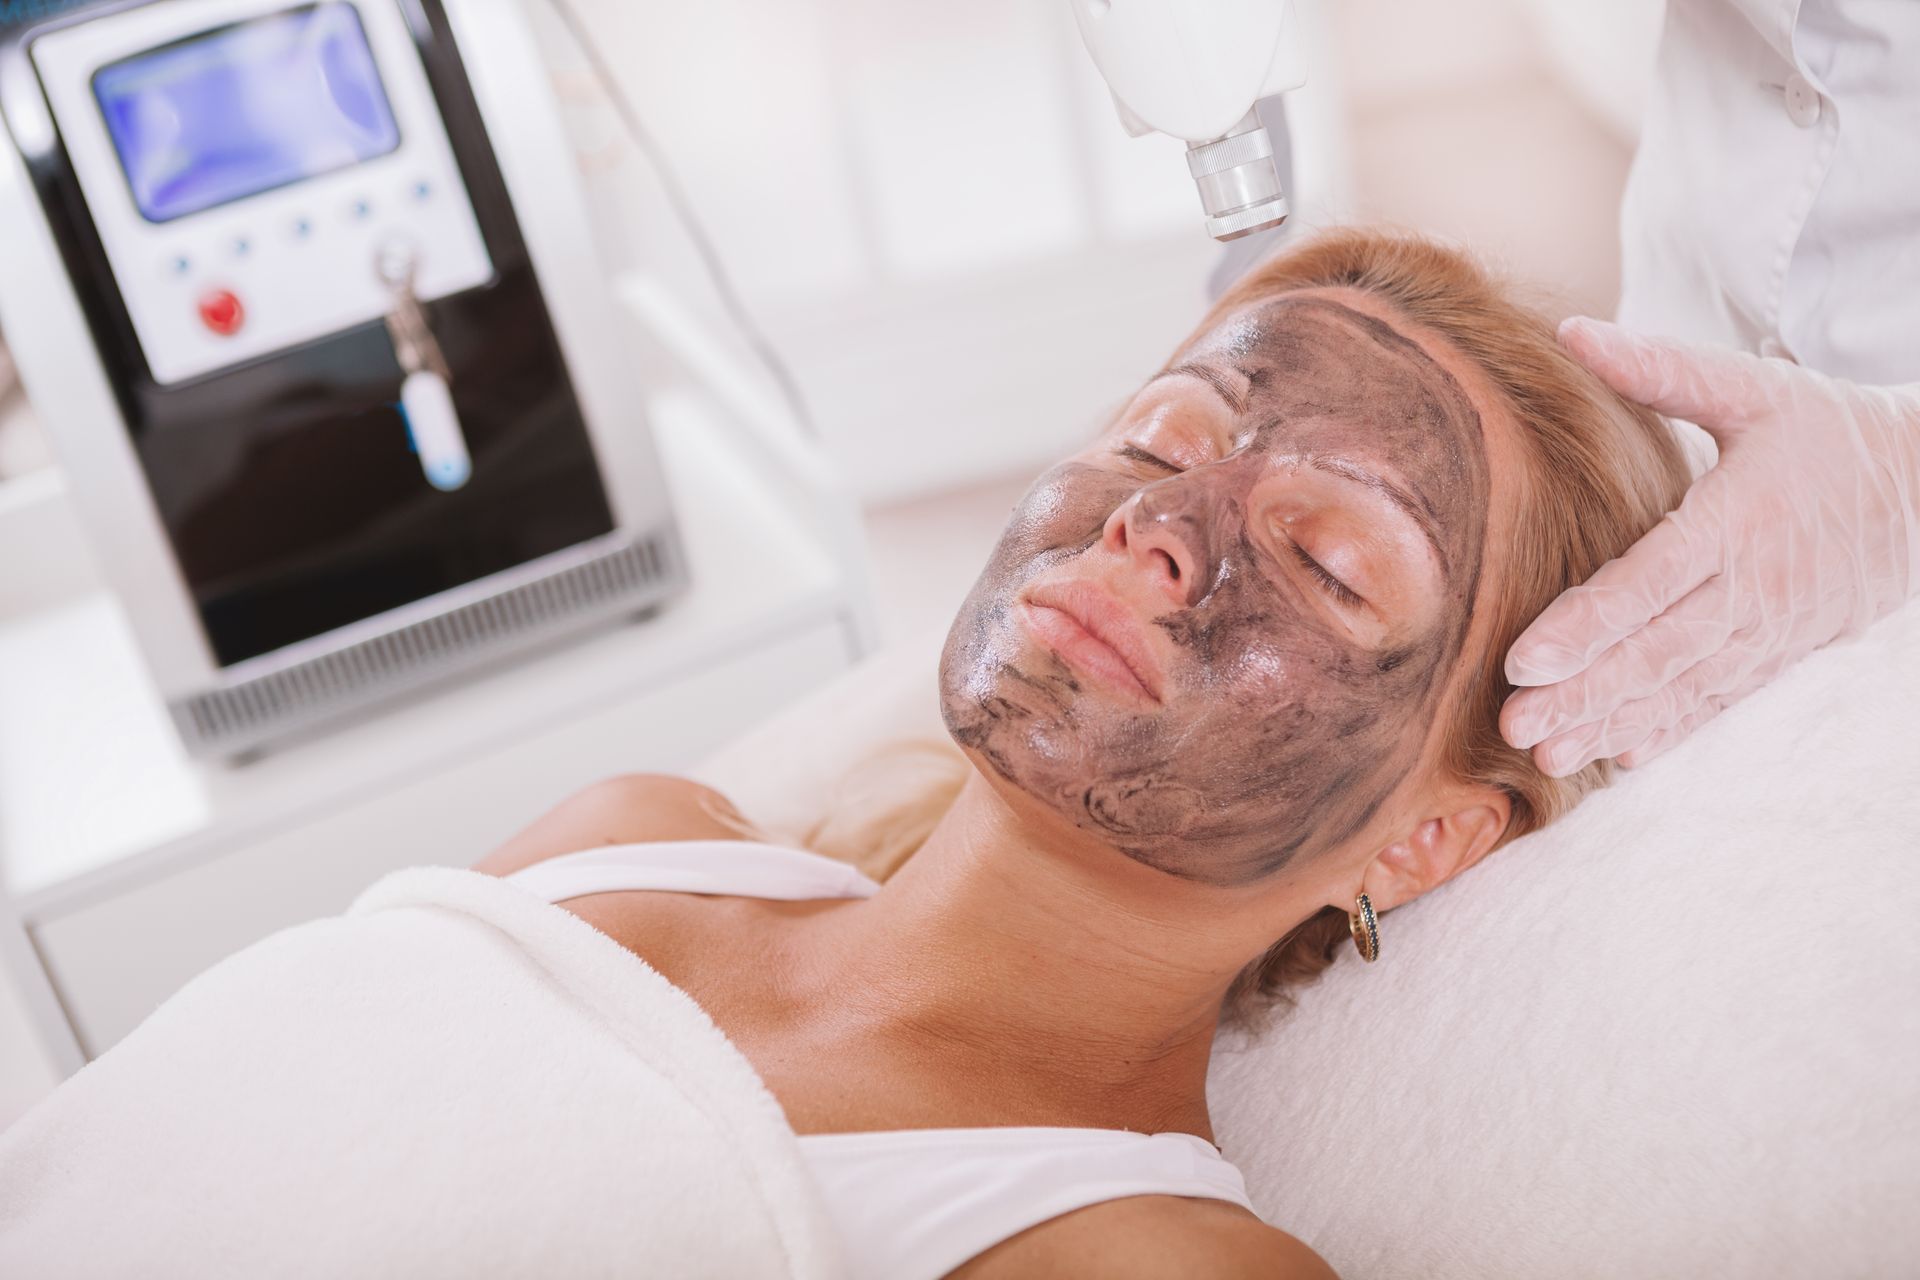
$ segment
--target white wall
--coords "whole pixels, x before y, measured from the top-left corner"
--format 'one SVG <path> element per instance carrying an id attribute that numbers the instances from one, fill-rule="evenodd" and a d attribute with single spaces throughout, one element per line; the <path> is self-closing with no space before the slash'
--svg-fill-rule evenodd
<path id="1" fill-rule="evenodd" d="M 1214 255 L 1176 141 L 1126 138 L 1061 0 L 714 0 L 694 7 L 657 0 L 574 0 L 709 226 L 747 301 L 795 371 L 830 446 L 869 501 L 894 501 L 1037 465 L 1074 446 L 1192 327 Z M 1544 291 L 1555 309 L 1610 310 L 1618 280 L 1614 222 L 1661 0 L 1582 7 L 1570 0 L 1299 0 L 1311 81 L 1288 98 L 1296 155 L 1294 223 L 1302 228 L 1358 218 L 1413 225 L 1466 242 Z M 603 228 L 623 263 L 664 276 L 688 299 L 712 305 L 709 289 L 659 196 L 656 175 L 631 146 L 562 41 L 549 41 L 576 123 L 587 138 Z"/>
<path id="2" fill-rule="evenodd" d="M 863 496 L 893 500 L 1040 463 L 1080 441 L 1125 389 L 1152 372 L 1199 315 L 1215 246 L 1206 237 L 1180 142 L 1126 137 L 1061 0 L 972 0 L 960 6 L 905 0 L 725 0 L 694 6 L 624 0 L 577 0 L 581 14 L 692 196 L 749 304 L 794 368 L 826 438 Z M 549 38 L 575 124 L 588 139 L 602 225 L 623 262 L 663 276 L 690 299 L 711 297 L 642 155 L 620 144 L 619 127 L 561 39 Z"/>

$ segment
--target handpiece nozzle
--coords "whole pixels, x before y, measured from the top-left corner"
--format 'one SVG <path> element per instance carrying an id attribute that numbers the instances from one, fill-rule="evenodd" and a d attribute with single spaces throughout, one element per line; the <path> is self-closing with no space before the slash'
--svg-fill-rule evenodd
<path id="1" fill-rule="evenodd" d="M 1252 107 L 1226 134 L 1213 140 L 1188 144 L 1187 161 L 1201 198 L 1209 234 L 1224 243 L 1283 223 L 1289 210 L 1274 160 L 1272 140 Z"/>

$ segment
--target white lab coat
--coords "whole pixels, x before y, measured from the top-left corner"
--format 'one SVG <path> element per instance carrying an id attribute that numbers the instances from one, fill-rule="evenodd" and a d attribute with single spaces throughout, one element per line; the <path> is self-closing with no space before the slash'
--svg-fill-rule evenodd
<path id="1" fill-rule="evenodd" d="M 1635 330 L 1784 356 L 1837 376 L 1872 385 L 1920 381 L 1920 0 L 1669 0 L 1654 87 L 1623 207 L 1623 290 L 1618 319 Z"/>

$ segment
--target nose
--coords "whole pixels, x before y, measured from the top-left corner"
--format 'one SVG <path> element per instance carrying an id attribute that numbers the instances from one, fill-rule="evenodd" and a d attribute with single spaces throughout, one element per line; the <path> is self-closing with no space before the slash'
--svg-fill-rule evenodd
<path id="1" fill-rule="evenodd" d="M 1174 606 L 1191 607 L 1199 601 L 1204 589 L 1204 538 L 1197 515 L 1168 500 L 1159 483 L 1140 488 L 1107 518 L 1101 539 L 1108 550 L 1127 557 Z"/>

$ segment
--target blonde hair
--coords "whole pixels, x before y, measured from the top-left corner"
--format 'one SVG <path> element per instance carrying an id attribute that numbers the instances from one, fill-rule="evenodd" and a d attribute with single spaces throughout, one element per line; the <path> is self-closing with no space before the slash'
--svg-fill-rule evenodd
<path id="1" fill-rule="evenodd" d="M 1497 787 L 1511 799 L 1511 818 L 1500 844 L 1550 823 L 1611 779 L 1612 766 L 1602 760 L 1564 778 L 1549 778 L 1500 736 L 1497 717 L 1512 688 L 1503 676 L 1504 652 L 1547 603 L 1622 553 L 1680 502 L 1690 478 L 1682 452 L 1662 418 L 1615 395 L 1561 349 L 1549 324 L 1465 253 L 1410 234 L 1347 227 L 1310 236 L 1262 263 L 1218 300 L 1195 333 L 1207 333 L 1223 315 L 1280 293 L 1335 286 L 1361 291 L 1465 356 L 1515 422 L 1525 458 L 1511 546 L 1497 581 L 1483 577 L 1476 611 L 1489 618 L 1483 650 L 1455 683 L 1441 736 L 1441 768 L 1460 781 Z M 923 842 L 957 795 L 970 766 L 951 743 L 923 743 L 889 750 L 852 771 L 826 817 L 805 835 L 809 847 L 852 862 L 877 879 L 890 874 Z M 1327 907 L 1280 939 L 1236 978 L 1223 1005 L 1223 1022 L 1250 1025 L 1274 998 L 1318 975 L 1349 939 L 1345 911 Z"/>

